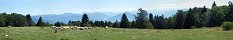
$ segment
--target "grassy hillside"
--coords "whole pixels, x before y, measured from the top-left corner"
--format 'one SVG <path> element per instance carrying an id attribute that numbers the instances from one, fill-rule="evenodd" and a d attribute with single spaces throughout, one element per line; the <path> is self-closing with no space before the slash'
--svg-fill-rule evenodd
<path id="1" fill-rule="evenodd" d="M 60 30 L 56 33 L 54 33 L 54 30 L 50 29 L 52 28 L 47 27 L 43 29 L 42 29 L 39 27 L 13 27 L 9 28 L 5 27 L 1 27 L 0 30 L 0 39 L 3 40 L 9 39 L 12 40 L 59 40 L 63 39 L 68 40 L 233 40 L 233 31 L 222 31 L 222 29 L 220 28 L 209 28 L 191 29 L 176 29 L 172 31 L 171 29 L 160 29 L 162 30 L 154 29 L 131 29 L 113 28 L 106 29 L 102 28 L 96 29 L 78 30 L 78 29 L 73 30 L 69 29 L 65 30 Z M 9 36 L 6 36 L 7 35 Z"/>

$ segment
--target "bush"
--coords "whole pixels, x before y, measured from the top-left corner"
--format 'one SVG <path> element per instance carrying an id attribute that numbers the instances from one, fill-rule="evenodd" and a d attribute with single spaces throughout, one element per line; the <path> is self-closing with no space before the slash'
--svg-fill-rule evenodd
<path id="1" fill-rule="evenodd" d="M 61 27 L 62 24 L 60 22 L 56 22 L 54 25 L 57 27 Z"/>
<path id="2" fill-rule="evenodd" d="M 225 22 L 220 26 L 222 27 L 224 31 L 228 31 L 233 29 L 233 22 Z"/>

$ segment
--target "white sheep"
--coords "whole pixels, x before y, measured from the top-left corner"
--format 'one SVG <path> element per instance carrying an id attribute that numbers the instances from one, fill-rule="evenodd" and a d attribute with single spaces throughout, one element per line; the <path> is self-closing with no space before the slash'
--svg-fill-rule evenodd
<path id="1" fill-rule="evenodd" d="M 109 28 L 107 27 L 109 26 L 105 26 L 105 29 Z"/>
<path id="2" fill-rule="evenodd" d="M 55 29 L 57 27 L 55 26 L 51 26 L 52 29 Z"/>

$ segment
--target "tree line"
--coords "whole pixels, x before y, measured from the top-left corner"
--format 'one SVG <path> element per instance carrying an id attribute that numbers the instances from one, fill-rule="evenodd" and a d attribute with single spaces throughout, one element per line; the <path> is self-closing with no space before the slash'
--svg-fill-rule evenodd
<path id="1" fill-rule="evenodd" d="M 14 13 L 8 14 L 4 12 L 5 13 L 1 13 L 0 16 L 0 26 L 3 27 L 12 26 L 19 27 L 28 26 L 32 26 L 36 24 L 32 21 L 30 14 L 29 16 L 29 14 L 25 16 L 21 14 Z"/>
<path id="2" fill-rule="evenodd" d="M 6 27 L 11 26 L 16 27 L 20 27 L 29 26 L 27 27 L 36 26 L 49 26 L 53 25 L 47 22 L 46 23 L 42 21 L 42 17 L 40 17 L 37 23 L 34 22 L 31 17 L 30 14 L 25 15 L 27 16 L 20 14 L 14 13 L 8 14 L 5 12 L 3 13 L 1 13 L 0 16 L 0 27 Z"/>
<path id="3" fill-rule="evenodd" d="M 232 22 L 233 20 L 233 9 L 232 2 L 229 1 L 228 4 L 230 5 L 216 6 L 217 5 L 214 1 L 211 8 L 206 8 L 206 6 L 202 7 L 200 7 L 188 8 L 190 9 L 186 11 L 182 10 L 178 10 L 175 15 L 174 15 L 170 17 L 164 17 L 162 14 L 161 16 L 155 15 L 154 17 L 152 13 L 147 14 L 149 13 L 146 12 L 148 11 L 142 10 L 140 7 L 138 10 L 137 16 L 135 16 L 135 21 L 129 22 L 127 18 L 128 17 L 124 15 L 126 14 L 123 14 L 120 24 L 121 24 L 120 27 L 123 28 L 141 28 L 145 29 L 146 28 L 163 29 L 189 29 L 193 28 L 210 27 L 218 27 L 224 22 Z M 147 16 L 148 14 L 149 16 Z"/>
<path id="4" fill-rule="evenodd" d="M 164 15 L 154 15 L 151 13 L 149 13 L 141 8 L 138 9 L 138 13 L 136 13 L 135 18 L 135 20 L 131 21 L 129 21 L 126 14 L 124 13 L 122 16 L 120 21 L 116 20 L 115 22 L 100 20 L 93 21 L 89 20 L 88 15 L 84 13 L 81 21 L 73 21 L 71 20 L 66 24 L 62 22 L 56 22 L 55 24 L 51 24 L 47 22 L 43 22 L 42 17 L 40 17 L 37 23 L 33 22 L 29 13 L 25 17 L 24 15 L 15 13 L 7 14 L 5 12 L 0 14 L 0 26 L 4 27 L 9 26 L 14 26 L 18 27 L 27 26 L 49 26 L 53 25 L 57 26 L 66 25 L 73 26 L 90 27 L 103 27 L 107 26 L 117 28 L 132 28 L 149 29 L 189 29 L 193 28 L 210 27 L 218 27 L 224 22 L 232 22 L 233 20 L 233 7 L 232 2 L 229 1 L 228 4 L 230 5 L 216 6 L 217 5 L 214 1 L 211 8 L 206 8 L 206 6 L 201 7 L 197 7 L 189 8 L 190 9 L 186 11 L 182 10 L 177 10 L 176 14 L 173 15 L 169 17 L 164 17 Z"/>

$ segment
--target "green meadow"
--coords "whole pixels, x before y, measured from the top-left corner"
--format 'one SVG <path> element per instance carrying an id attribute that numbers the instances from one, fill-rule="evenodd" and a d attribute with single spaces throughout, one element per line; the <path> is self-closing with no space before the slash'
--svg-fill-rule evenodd
<path id="1" fill-rule="evenodd" d="M 115 28 L 111 28 L 105 29 L 105 28 L 87 29 L 83 30 L 75 29 L 66 29 L 58 30 L 58 32 L 56 33 L 54 33 L 54 30 L 49 27 L 42 28 L 40 27 L 0 27 L 0 39 L 3 40 L 233 40 L 233 31 L 222 31 L 222 28 L 218 27 L 212 28 L 206 28 L 188 29 L 133 29 Z"/>

